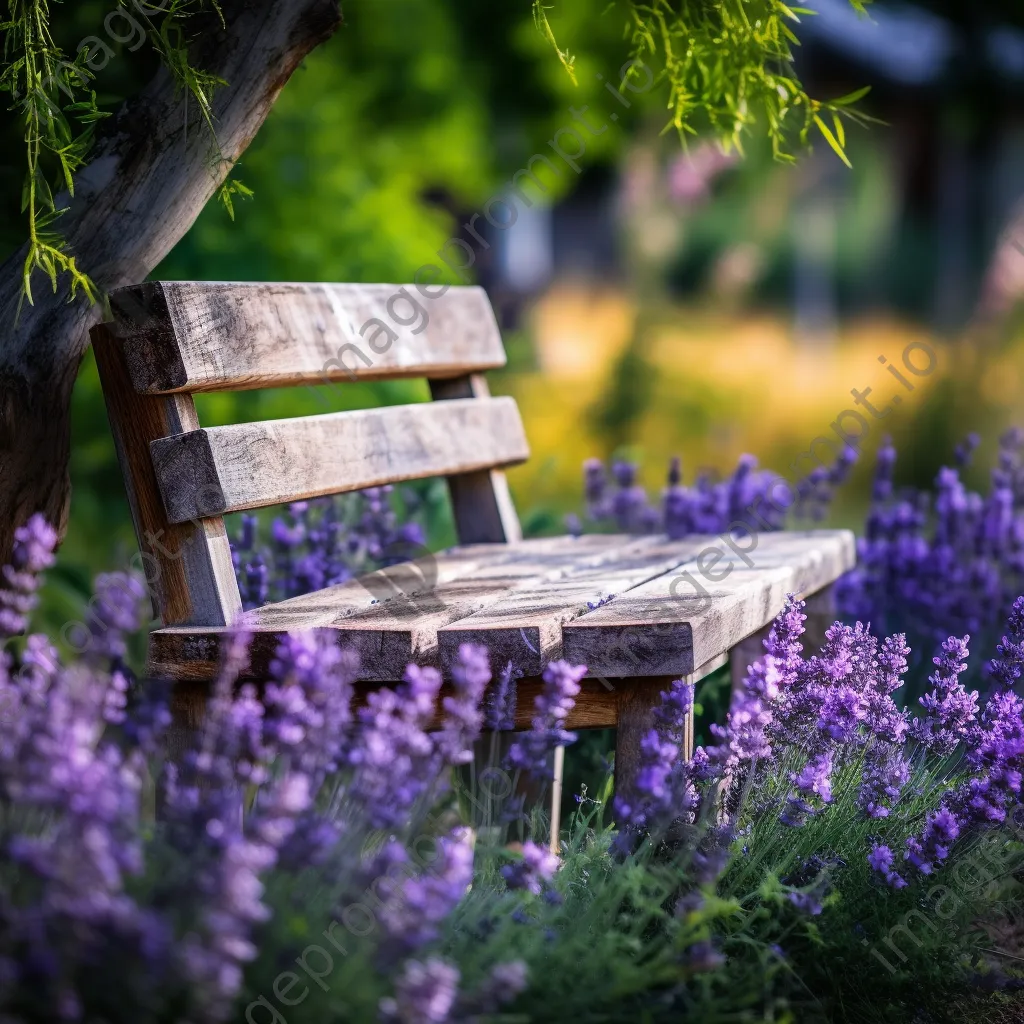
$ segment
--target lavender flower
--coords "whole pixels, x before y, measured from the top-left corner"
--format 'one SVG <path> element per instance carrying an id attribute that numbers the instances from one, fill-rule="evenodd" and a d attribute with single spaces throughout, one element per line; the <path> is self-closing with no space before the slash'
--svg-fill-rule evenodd
<path id="1" fill-rule="evenodd" d="M 955 815 L 947 807 L 943 807 L 928 816 L 926 826 L 920 838 L 912 837 L 907 840 L 905 859 L 922 874 L 930 874 L 947 859 L 952 844 L 959 836 L 961 829 L 960 823 Z"/>
<path id="2" fill-rule="evenodd" d="M 926 714 L 910 723 L 910 735 L 940 756 L 948 755 L 967 737 L 978 712 L 978 691 L 967 692 L 958 678 L 967 666 L 969 635 L 959 639 L 950 636 L 942 645 L 940 655 L 932 659 L 938 670 L 928 679 L 934 688 L 918 700 Z"/>
<path id="3" fill-rule="evenodd" d="M 894 870 L 895 856 L 889 845 L 875 844 L 867 856 L 868 863 L 872 870 L 882 875 L 889 886 L 894 889 L 901 889 L 906 887 L 907 881 Z"/>
<path id="4" fill-rule="evenodd" d="M 615 815 L 620 828 L 614 844 L 618 853 L 627 854 L 633 851 L 643 834 L 666 826 L 674 819 L 690 820 L 698 800 L 686 767 L 681 758 L 689 718 L 693 704 L 693 684 L 681 679 L 672 682 L 669 688 L 661 693 L 659 703 L 654 710 L 654 728 L 641 739 L 641 766 L 633 785 L 628 790 L 620 787 L 615 798 Z"/>
<path id="5" fill-rule="evenodd" d="M 470 996 L 460 998 L 458 1008 L 461 1015 L 496 1014 L 503 1005 L 511 1002 L 527 988 L 528 972 L 526 964 L 522 961 L 511 961 L 495 965 L 488 976 Z"/>
<path id="6" fill-rule="evenodd" d="M 694 684 L 683 679 L 678 679 L 671 682 L 669 688 L 661 693 L 659 701 L 654 710 L 654 724 L 659 735 L 669 742 L 674 743 L 677 747 L 682 748 L 690 714 L 692 713 L 694 697 Z"/>
<path id="7" fill-rule="evenodd" d="M 467 763 L 473 759 L 473 744 L 480 734 L 483 723 L 481 704 L 484 692 L 492 677 L 486 647 L 470 644 L 462 644 L 459 649 L 458 656 L 452 668 L 452 679 L 455 692 L 454 696 L 444 698 L 442 702 L 445 714 L 442 730 L 436 741 L 438 749 L 447 762 L 454 765 Z"/>
<path id="8" fill-rule="evenodd" d="M 867 817 L 884 818 L 889 816 L 891 807 L 898 801 L 910 777 L 910 765 L 898 744 L 876 740 L 867 747 L 862 770 L 862 783 L 857 803 Z"/>
<path id="9" fill-rule="evenodd" d="M 375 863 L 388 865 L 382 872 L 373 871 L 382 875 L 381 884 L 376 887 L 383 896 L 380 917 L 387 935 L 409 951 L 437 938 L 440 924 L 446 919 L 465 894 L 473 875 L 473 849 L 464 834 L 458 832 L 437 841 L 437 854 L 423 873 L 398 881 L 392 877 L 394 864 L 404 862 L 401 852 L 395 843 L 391 843 Z"/>
<path id="10" fill-rule="evenodd" d="M 1020 596 L 1013 603 L 1007 622 L 1008 634 L 1003 636 L 1002 641 L 997 647 L 997 657 L 986 664 L 986 670 L 995 688 L 1006 690 L 1012 688 L 1020 677 L 1024 662 L 1024 596 Z"/>
<path id="11" fill-rule="evenodd" d="M 241 529 L 232 546 L 233 563 L 245 609 L 258 607 L 272 599 L 279 600 L 340 583 L 356 575 L 415 557 L 423 550 L 424 534 L 417 522 L 398 523 L 392 503 L 393 487 L 381 487 L 346 495 L 291 504 L 285 517 L 278 517 L 270 524 L 270 548 L 259 545 L 256 517 L 242 516 Z M 415 514 L 417 501 L 411 493 L 404 495 L 406 510 Z"/>
<path id="12" fill-rule="evenodd" d="M 270 665 L 271 680 L 265 688 L 263 703 L 265 710 L 264 733 L 281 751 L 292 755 L 294 765 L 317 780 L 337 768 L 352 717 L 350 708 L 352 685 L 358 671 L 358 660 L 353 654 L 340 650 L 335 633 L 324 629 L 288 635 L 282 640 Z"/>
<path id="13" fill-rule="evenodd" d="M 90 628 L 92 635 L 89 647 L 90 654 L 106 660 L 112 665 L 121 668 L 127 654 L 126 635 L 138 631 L 148 618 L 148 592 L 142 580 L 128 573 L 99 574 L 95 582 L 95 596 L 90 608 Z"/>
<path id="14" fill-rule="evenodd" d="M 772 721 L 772 713 L 758 695 L 742 689 L 734 695 L 725 727 L 713 724 L 710 731 L 721 742 L 705 749 L 711 763 L 722 772 L 771 756 L 772 750 L 767 733 Z"/>
<path id="15" fill-rule="evenodd" d="M 348 796 L 363 812 L 372 828 L 393 828 L 402 823 L 416 800 L 428 790 L 437 772 L 434 743 L 426 731 L 432 720 L 441 679 L 437 670 L 410 665 L 406 672 L 403 686 L 396 690 L 382 689 L 369 695 L 366 706 L 357 713 L 359 742 L 350 749 L 349 760 L 354 772 Z"/>
<path id="16" fill-rule="evenodd" d="M 2 569 L 3 586 L 0 590 L 0 640 L 24 632 L 27 627 L 27 618 L 37 602 L 36 593 L 39 584 L 38 575 L 55 563 L 54 552 L 57 542 L 57 534 L 40 513 L 31 517 L 26 524 L 15 531 L 12 563 Z"/>
<path id="17" fill-rule="evenodd" d="M 686 970 L 695 973 L 710 973 L 724 966 L 726 959 L 713 942 L 708 940 L 701 940 L 688 947 L 683 955 L 683 965 Z"/>
<path id="18" fill-rule="evenodd" d="M 553 877 L 559 866 L 559 858 L 540 846 L 528 840 L 522 845 L 522 858 L 514 863 L 502 866 L 501 873 L 508 887 L 515 890 L 525 890 L 535 895 L 539 895 L 544 885 Z"/>
<path id="19" fill-rule="evenodd" d="M 544 688 L 535 700 L 535 711 L 530 730 L 510 746 L 508 757 L 509 765 L 540 778 L 550 778 L 549 756 L 556 747 L 569 745 L 576 741 L 576 734 L 564 730 L 564 721 L 575 704 L 575 698 L 580 691 L 580 681 L 587 671 L 585 666 L 572 666 L 562 660 L 548 665 L 543 672 Z"/>
<path id="20" fill-rule="evenodd" d="M 490 689 L 485 698 L 484 710 L 486 729 L 493 731 L 508 731 L 514 729 L 517 700 L 517 679 L 523 674 L 509 661 L 499 676 L 498 683 Z"/>
<path id="21" fill-rule="evenodd" d="M 396 984 L 395 997 L 382 999 L 379 1008 L 382 1021 L 397 1024 L 445 1024 L 454 1006 L 458 991 L 460 972 L 455 966 L 439 958 L 433 957 L 424 961 L 408 960 Z"/>

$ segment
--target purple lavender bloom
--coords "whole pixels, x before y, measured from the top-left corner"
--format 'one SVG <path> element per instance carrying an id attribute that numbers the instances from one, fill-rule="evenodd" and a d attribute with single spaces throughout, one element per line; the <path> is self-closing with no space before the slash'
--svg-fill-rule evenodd
<path id="1" fill-rule="evenodd" d="M 380 915 L 387 936 L 410 951 L 438 938 L 440 926 L 465 895 L 473 876 L 473 848 L 460 831 L 438 841 L 436 856 L 421 873 L 397 882 L 393 876 L 398 851 L 387 850 L 377 863 L 386 863 L 391 870 L 385 870 L 377 888 L 383 897 Z"/>
<path id="2" fill-rule="evenodd" d="M 597 521 L 607 518 L 610 513 L 609 499 L 607 492 L 607 479 L 605 467 L 601 460 L 592 458 L 585 461 L 583 465 L 584 479 L 584 493 L 588 518 Z"/>
<path id="3" fill-rule="evenodd" d="M 827 734 L 829 738 L 838 744 L 846 744 L 853 740 L 866 716 L 862 701 L 862 693 L 854 686 L 840 685 L 831 688 L 824 696 L 819 713 L 818 728 Z"/>
<path id="4" fill-rule="evenodd" d="M 772 721 L 772 713 L 757 695 L 742 689 L 734 695 L 725 726 L 711 725 L 711 732 L 720 742 L 716 745 L 705 747 L 708 760 L 721 772 L 732 771 L 743 765 L 772 756 L 772 747 L 767 734 Z"/>
<path id="5" fill-rule="evenodd" d="M 613 464 L 612 471 L 618 488 L 611 498 L 611 513 L 620 531 L 625 533 L 636 532 L 650 532 L 652 525 L 646 493 L 636 480 L 637 472 L 636 464 L 625 461 L 619 461 Z M 658 519 L 656 512 L 652 523 L 656 526 Z"/>
<path id="6" fill-rule="evenodd" d="M 358 673 L 358 660 L 353 654 L 341 650 L 334 634 L 325 629 L 291 634 L 283 638 L 270 665 L 271 680 L 265 687 L 263 703 L 265 708 L 264 733 L 302 771 L 318 781 L 338 767 L 352 717 L 350 707 L 353 683 Z"/>
<path id="7" fill-rule="evenodd" d="M 37 602 L 36 591 L 39 585 L 38 576 L 55 562 L 54 552 L 58 538 L 55 530 L 49 525 L 41 514 L 34 514 L 26 524 L 15 531 L 12 563 L 2 569 L 2 585 L 0 589 L 0 640 L 23 633 L 27 627 L 28 617 Z"/>
<path id="8" fill-rule="evenodd" d="M 663 739 L 658 730 L 652 728 L 640 741 L 640 769 L 628 793 L 620 787 L 615 797 L 614 806 L 616 820 L 620 823 L 621 847 L 626 847 L 625 852 L 634 845 L 636 836 L 641 831 L 655 825 L 660 813 L 672 807 L 672 774 L 680 753 L 679 745 Z"/>
<path id="9" fill-rule="evenodd" d="M 528 839 L 523 845 L 521 859 L 502 867 L 501 874 L 509 888 L 515 890 L 524 890 L 539 896 L 544 885 L 552 879 L 559 866 L 559 857 Z"/>
<path id="10" fill-rule="evenodd" d="M 580 691 L 580 681 L 587 672 L 586 666 L 573 666 L 561 660 L 548 665 L 543 672 L 544 688 L 535 700 L 535 711 L 530 730 L 511 745 L 508 756 L 509 765 L 540 778 L 550 778 L 551 770 L 547 760 L 556 747 L 575 743 L 576 735 L 565 730 L 564 721 L 575 704 L 575 699 Z"/>
<path id="11" fill-rule="evenodd" d="M 833 754 L 831 750 L 826 750 L 808 758 L 801 770 L 791 774 L 790 779 L 794 789 L 780 818 L 781 822 L 790 827 L 802 827 L 808 816 L 820 813 L 823 808 L 832 801 L 831 777 L 833 770 Z"/>
<path id="12" fill-rule="evenodd" d="M 906 887 L 907 883 L 905 879 L 894 870 L 895 856 L 889 845 L 875 844 L 867 856 L 868 863 L 872 870 L 882 875 L 889 886 L 898 890 Z"/>
<path id="13" fill-rule="evenodd" d="M 522 675 L 510 660 L 501 672 L 497 684 L 490 689 L 486 695 L 484 705 L 484 712 L 486 728 L 492 731 L 508 731 L 514 729 L 517 703 L 517 679 Z"/>
<path id="14" fill-rule="evenodd" d="M 354 772 L 348 795 L 360 807 L 373 828 L 393 828 L 404 823 L 411 807 L 434 781 L 438 768 L 434 743 L 426 731 L 432 720 L 441 679 L 437 670 L 411 665 L 407 668 L 403 685 L 396 690 L 382 689 L 370 694 L 365 707 L 358 711 L 358 743 L 350 748 L 349 759 Z"/>
<path id="15" fill-rule="evenodd" d="M 959 639 L 950 636 L 942 645 L 940 655 L 932 659 L 937 669 L 928 679 L 934 688 L 918 700 L 925 713 L 910 724 L 910 735 L 939 756 L 946 756 L 968 737 L 978 712 L 978 691 L 967 692 L 959 678 L 967 666 L 969 635 Z"/>
<path id="16" fill-rule="evenodd" d="M 930 874 L 946 860 L 952 845 L 960 834 L 961 824 L 955 815 L 945 806 L 928 816 L 926 826 L 921 837 L 911 837 L 907 839 L 905 859 L 922 874 Z"/>
<path id="17" fill-rule="evenodd" d="M 694 695 L 694 684 L 683 679 L 678 679 L 671 682 L 669 688 L 661 693 L 659 702 L 654 709 L 654 719 L 655 727 L 660 736 L 681 749 L 684 741 L 684 736 L 693 707 Z"/>
<path id="18" fill-rule="evenodd" d="M 380 487 L 356 493 L 291 504 L 285 517 L 277 517 L 271 525 L 269 551 L 258 544 L 256 517 L 243 517 L 240 534 L 233 543 L 233 561 L 244 608 L 260 607 L 270 599 L 279 600 L 340 583 L 358 574 L 401 562 L 423 553 L 424 535 L 421 525 L 412 521 L 399 524 L 391 499 L 394 488 Z M 410 493 L 405 495 L 406 512 L 415 515 L 418 500 Z"/>
<path id="19" fill-rule="evenodd" d="M 456 1000 L 461 973 L 455 966 L 439 958 L 433 957 L 424 961 L 408 960 L 397 982 L 395 996 L 382 999 L 379 1007 L 381 1019 L 389 1024 L 444 1024 L 448 1021 Z"/>
<path id="20" fill-rule="evenodd" d="M 483 723 L 481 704 L 484 692 L 491 679 L 491 673 L 487 649 L 481 645 L 462 644 L 451 672 L 455 695 L 443 699 L 443 706 L 445 715 L 442 729 L 436 740 L 438 750 L 448 763 L 454 765 L 467 763 L 473 759 L 473 745 L 480 734 Z"/>
<path id="21" fill-rule="evenodd" d="M 670 464 L 666 489 L 663 496 L 663 517 L 666 535 L 672 540 L 682 539 L 693 532 L 693 522 L 692 497 L 686 488 L 682 486 L 682 470 L 680 457 L 673 457 Z"/>
<path id="22" fill-rule="evenodd" d="M 673 681 L 669 688 L 661 693 L 660 702 L 654 709 L 654 727 L 641 739 L 641 766 L 631 789 L 620 789 L 615 798 L 615 816 L 620 826 L 614 845 L 617 853 L 630 854 L 644 833 L 654 831 L 668 824 L 674 819 L 690 820 L 698 801 L 687 766 L 681 760 L 688 720 L 693 706 L 693 684 L 681 679 Z"/>
<path id="23" fill-rule="evenodd" d="M 817 886 L 807 891 L 792 891 L 787 894 L 787 898 L 798 911 L 809 916 L 819 916 L 823 909 L 822 897 L 823 893 Z"/>
<path id="24" fill-rule="evenodd" d="M 148 619 L 150 610 L 146 585 L 138 577 L 127 573 L 100 574 L 96 579 L 94 589 L 94 599 L 90 605 L 89 623 L 91 635 L 89 653 L 120 667 L 127 655 L 126 635 L 138 631 Z"/>
<path id="25" fill-rule="evenodd" d="M 863 692 L 864 722 L 870 732 L 879 739 L 897 744 L 902 743 L 908 728 L 907 713 L 896 705 L 891 695 L 903 685 L 903 676 L 907 668 L 907 656 L 910 652 L 903 633 L 884 639 L 877 660 L 877 666 Z"/>
<path id="26" fill-rule="evenodd" d="M 470 1015 L 475 1014 L 495 1014 L 505 1005 L 511 1002 L 527 988 L 528 980 L 528 972 L 526 964 L 522 961 L 512 961 L 495 965 L 488 976 L 467 999 L 460 999 L 459 1006 L 460 1012 Z"/>
<path id="27" fill-rule="evenodd" d="M 957 466 L 964 469 L 970 465 L 975 451 L 980 444 L 980 437 L 977 433 L 971 432 L 956 447 L 954 451 L 954 460 Z"/>
<path id="28" fill-rule="evenodd" d="M 865 815 L 872 818 L 884 818 L 889 816 L 891 807 L 898 801 L 910 777 L 910 766 L 899 744 L 876 740 L 867 747 L 862 770 L 862 783 L 858 799 L 859 806 Z"/>
<path id="29" fill-rule="evenodd" d="M 997 657 L 986 664 L 986 671 L 996 689 L 1005 690 L 1012 688 L 1020 677 L 1024 662 L 1024 596 L 1020 596 L 1014 602 L 1007 621 L 1008 632 L 997 647 Z"/>

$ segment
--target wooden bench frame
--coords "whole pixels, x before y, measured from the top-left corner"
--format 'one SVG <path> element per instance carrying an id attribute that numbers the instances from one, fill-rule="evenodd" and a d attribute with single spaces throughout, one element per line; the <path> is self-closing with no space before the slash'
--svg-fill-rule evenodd
<path id="1" fill-rule="evenodd" d="M 660 693 L 674 677 L 699 680 L 729 660 L 729 650 L 767 625 L 789 591 L 815 593 L 853 566 L 853 538 L 847 531 L 770 535 L 757 565 L 747 556 L 724 563 L 736 576 L 679 598 L 676 580 L 693 577 L 693 563 L 716 539 L 698 538 L 671 545 L 655 538 L 593 538 L 523 543 L 503 469 L 528 458 L 528 447 L 514 400 L 490 397 L 483 372 L 505 365 L 504 347 L 488 299 L 481 289 L 378 285 L 262 285 L 167 282 L 125 288 L 111 296 L 114 321 L 92 330 L 93 346 L 140 549 L 162 628 L 152 635 L 149 670 L 178 680 L 178 710 L 195 725 L 226 629 L 242 611 L 223 513 L 420 477 L 446 476 L 461 548 L 440 557 L 456 595 L 486 559 L 503 598 L 466 617 L 434 617 L 430 630 L 442 666 L 462 640 L 484 637 L 502 665 L 507 655 L 535 663 L 520 684 L 516 728 L 528 727 L 541 668 L 553 651 L 592 668 L 567 724 L 571 728 L 616 727 L 616 784 L 623 785 L 640 767 L 640 744 Z M 203 430 L 192 393 L 425 375 L 433 403 Z M 342 643 L 362 637 L 371 597 L 365 593 L 338 619 L 336 601 L 353 601 L 346 586 L 271 606 L 256 617 L 252 670 L 258 677 L 281 630 L 330 623 Z M 370 634 L 399 637 L 400 654 L 416 650 L 416 621 L 395 607 L 372 612 Z M 551 590 L 576 610 L 561 616 L 537 613 L 537 594 Z M 591 610 L 582 598 L 607 580 L 624 592 L 608 605 Z M 396 316 L 397 302 L 414 303 L 423 295 L 424 317 L 404 336 L 390 325 L 413 325 L 411 316 Z M 401 658 L 395 657 L 370 682 L 399 677 Z M 377 574 L 389 585 L 406 570 L 396 567 Z M 389 613 L 401 621 L 392 634 L 378 619 Z"/>

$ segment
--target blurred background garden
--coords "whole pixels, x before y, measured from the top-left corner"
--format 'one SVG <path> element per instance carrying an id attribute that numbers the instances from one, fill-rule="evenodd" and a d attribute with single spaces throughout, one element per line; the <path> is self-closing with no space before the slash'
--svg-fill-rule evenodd
<path id="1" fill-rule="evenodd" d="M 612 95 L 630 51 L 621 18 L 589 0 L 560 0 L 548 13 L 557 45 L 575 57 L 573 82 L 525 1 L 484 4 L 472 0 L 347 0 L 343 30 L 311 55 L 286 89 L 234 175 L 244 186 L 233 197 L 233 214 L 215 202 L 152 277 L 166 279 L 406 282 L 452 238 L 480 232 L 468 276 L 490 293 L 509 349 L 509 367 L 490 376 L 492 391 L 517 397 L 533 450 L 532 460 L 509 475 L 526 534 L 562 532 L 566 514 L 582 508 L 581 462 L 589 456 L 635 458 L 649 492 L 659 492 L 670 456 L 681 455 L 686 482 L 701 468 L 726 474 L 745 451 L 792 480 L 791 462 L 870 386 L 883 406 L 895 387 L 879 357 L 898 363 L 908 343 L 923 342 L 938 352 L 938 368 L 864 438 L 864 457 L 829 511 L 833 525 L 859 526 L 869 499 L 873 453 L 887 431 L 899 450 L 896 481 L 927 487 L 967 431 L 980 432 L 983 447 L 964 479 L 982 490 L 1000 433 L 1024 419 L 1024 327 L 1014 313 L 1024 276 L 1024 10 L 1012 2 L 873 4 L 862 17 L 844 0 L 816 0 L 798 28 L 797 70 L 811 97 L 829 99 L 872 87 L 857 105 L 871 122 L 846 128 L 847 167 L 819 134 L 787 162 L 755 133 L 740 153 L 665 129 L 667 94 L 663 86 Z M 58 626 L 81 606 L 95 572 L 126 566 L 136 546 L 94 364 L 87 355 L 73 396 L 71 525 L 51 580 L 47 618 Z M 198 396 L 205 425 L 427 399 L 423 381 Z M 538 170 L 547 190 L 506 229 L 493 228 L 482 215 L 485 205 L 538 153 L 557 160 L 549 142 L 570 127 L 586 140 L 578 173 L 557 159 L 558 174 Z M 129 39 L 96 77 L 97 98 L 108 110 L 150 78 L 157 57 Z M 0 234 L 9 253 L 25 238 L 18 203 L 23 162 L 14 115 L 7 115 Z M 54 25 L 66 50 L 103 29 L 107 0 L 61 4 Z M 432 547 L 454 541 L 441 481 L 422 486 Z"/>

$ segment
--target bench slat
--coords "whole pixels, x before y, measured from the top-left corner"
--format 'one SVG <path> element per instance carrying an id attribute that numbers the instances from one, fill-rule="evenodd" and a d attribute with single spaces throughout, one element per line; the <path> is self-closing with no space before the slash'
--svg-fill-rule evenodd
<path id="1" fill-rule="evenodd" d="M 500 562 L 482 567 L 417 599 L 401 604 L 395 602 L 334 623 L 331 627 L 338 630 L 341 645 L 358 651 L 363 665 L 362 679 L 383 681 L 399 679 L 410 661 L 439 665 L 439 630 L 479 611 L 511 600 L 519 588 L 536 589 L 589 572 L 595 567 L 633 562 L 639 553 L 652 544 L 652 538 L 616 537 L 611 544 L 592 544 L 590 552 L 577 541 L 531 560 Z M 499 657 L 492 651 L 492 665 L 500 666 Z"/>
<path id="2" fill-rule="evenodd" d="M 563 656 L 570 661 L 588 665 L 592 672 L 613 676 L 638 675 L 638 664 L 651 674 L 685 674 L 729 649 L 739 641 L 767 624 L 782 609 L 787 593 L 811 593 L 831 583 L 855 564 L 854 536 L 846 530 L 770 533 L 759 534 L 757 547 L 747 554 L 752 567 L 717 540 L 711 546 L 727 553 L 711 570 L 718 576 L 731 564 L 731 572 L 720 582 L 710 582 L 698 572 L 698 559 L 628 592 L 605 605 L 563 626 Z"/>
<path id="3" fill-rule="evenodd" d="M 126 354 L 132 381 L 141 393 L 235 390 L 418 376 L 453 377 L 506 365 L 500 334 L 488 298 L 480 287 L 452 287 L 434 299 L 425 298 L 415 285 L 211 283 L 205 282 L 155 282 L 116 290 L 110 298 L 116 333 L 126 341 Z"/>
<path id="4" fill-rule="evenodd" d="M 611 535 L 589 535 L 581 538 L 559 537 L 530 540 L 511 545 L 469 545 L 389 567 L 310 594 L 271 604 L 246 613 L 247 624 L 253 631 L 251 654 L 254 668 L 264 672 L 279 641 L 288 632 L 325 627 L 368 612 L 409 635 L 408 613 L 418 600 L 421 613 L 432 606 L 420 598 L 426 591 L 438 590 L 433 607 L 442 599 L 451 604 L 460 588 L 453 585 L 464 578 L 484 573 L 492 580 L 505 572 L 513 580 L 529 579 L 538 572 L 597 557 L 636 542 L 635 538 Z M 165 628 L 150 634 L 149 673 L 155 676 L 169 675 L 196 681 L 209 680 L 215 675 L 227 629 L 214 627 L 203 630 L 194 628 Z M 409 659 L 401 663 L 400 675 Z M 472 580 L 465 587 L 473 590 Z"/>
<path id="5" fill-rule="evenodd" d="M 497 603 L 441 629 L 439 636 L 442 663 L 450 662 L 461 643 L 472 642 L 487 645 L 495 664 L 504 664 L 510 660 L 527 675 L 538 675 L 549 662 L 561 656 L 562 625 L 590 611 L 592 605 L 606 600 L 611 595 L 620 595 L 675 568 L 704 548 L 710 538 L 692 538 L 669 543 L 662 538 L 653 544 L 616 558 L 613 562 L 579 570 L 555 581 L 539 581 L 517 588 Z"/>
<path id="6" fill-rule="evenodd" d="M 523 462 L 530 454 L 515 400 L 504 397 L 480 400 L 454 400 L 202 429 L 154 441 L 151 446 L 154 466 L 169 520 L 173 523 L 408 480 L 465 473 Z"/>

